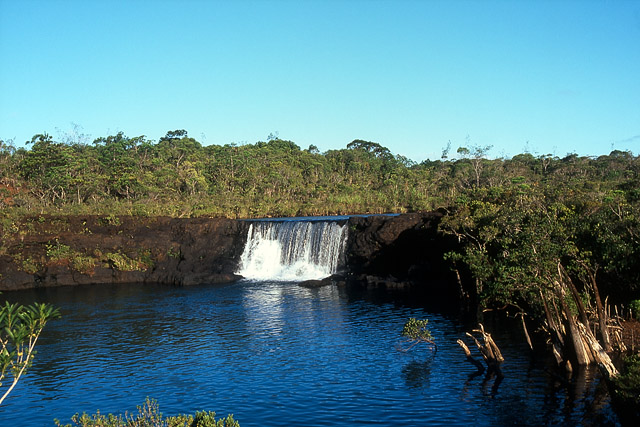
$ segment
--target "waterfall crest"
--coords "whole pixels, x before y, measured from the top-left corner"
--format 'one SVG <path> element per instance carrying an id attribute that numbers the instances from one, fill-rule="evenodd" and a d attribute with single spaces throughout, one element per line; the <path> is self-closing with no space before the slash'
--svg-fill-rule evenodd
<path id="1" fill-rule="evenodd" d="M 334 221 L 288 221 L 253 221 L 249 227 L 247 241 L 241 259 L 240 267 L 237 273 L 251 280 L 302 281 L 327 277 L 336 272 L 340 263 L 347 237 L 347 223 L 341 225 Z"/>

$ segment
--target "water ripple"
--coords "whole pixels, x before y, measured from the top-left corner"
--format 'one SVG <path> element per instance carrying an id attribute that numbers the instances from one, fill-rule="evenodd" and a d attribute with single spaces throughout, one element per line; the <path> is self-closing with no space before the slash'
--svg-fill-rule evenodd
<path id="1" fill-rule="evenodd" d="M 0 425 L 52 425 L 55 417 L 67 422 L 74 412 L 114 412 L 135 411 L 148 395 L 159 400 L 163 414 L 191 413 L 204 408 L 222 414 L 233 413 L 243 427 L 293 425 L 315 426 L 376 425 L 420 426 L 425 425 L 462 425 L 553 424 L 580 425 L 593 418 L 600 424 L 612 423 L 606 408 L 594 414 L 592 405 L 571 399 L 571 393 L 562 386 L 554 386 L 543 365 L 531 364 L 522 348 L 504 339 L 505 379 L 496 392 L 492 391 L 494 380 L 468 376 L 473 372 L 455 341 L 463 335 L 464 326 L 448 317 L 391 299 L 381 301 L 335 288 L 305 289 L 290 283 L 244 282 L 231 285 L 179 288 L 143 286 L 86 287 L 11 294 L 27 301 L 39 296 L 61 308 L 63 318 L 47 326 L 40 342 L 36 359 L 29 373 L 0 409 Z M 396 351 L 403 325 L 408 317 L 427 317 L 439 349 L 435 355 L 425 347 L 406 353 Z M 583 383 L 590 390 L 598 386 L 597 377 Z"/>

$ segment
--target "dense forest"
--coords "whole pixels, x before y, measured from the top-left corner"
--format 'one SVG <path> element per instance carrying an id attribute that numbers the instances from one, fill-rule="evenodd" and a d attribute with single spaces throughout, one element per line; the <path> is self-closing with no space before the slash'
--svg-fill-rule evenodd
<path id="1" fill-rule="evenodd" d="M 607 156 L 592 158 L 571 154 L 561 158 L 550 155 L 521 154 L 509 159 L 489 159 L 485 157 L 490 147 L 458 147 L 456 159 L 448 159 L 450 145 L 443 152 L 442 159 L 416 163 L 374 142 L 355 140 L 342 149 L 321 153 L 314 145 L 302 150 L 296 143 L 270 136 L 267 141 L 253 144 L 203 145 L 182 129 L 169 132 L 157 142 L 148 140 L 145 136 L 129 137 L 122 133 L 98 138 L 88 144 L 84 135 L 65 135 L 57 141 L 47 134 L 37 134 L 22 148 L 16 149 L 11 141 L 0 141 L 0 207 L 30 211 L 68 214 L 92 212 L 106 212 L 141 215 L 254 217 L 422 211 L 451 206 L 470 198 L 484 197 L 515 190 L 529 196 L 542 193 L 560 200 L 576 199 L 633 204 L 637 202 L 639 158 L 628 152 L 614 151 Z"/>

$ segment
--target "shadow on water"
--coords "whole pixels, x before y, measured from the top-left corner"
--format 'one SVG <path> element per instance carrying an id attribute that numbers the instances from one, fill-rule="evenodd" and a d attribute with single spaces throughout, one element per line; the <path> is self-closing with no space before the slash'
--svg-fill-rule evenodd
<path id="1" fill-rule="evenodd" d="M 423 361 L 418 361 L 414 360 L 406 364 L 402 369 L 402 375 L 407 387 L 414 389 L 428 388 L 431 377 L 431 360 Z"/>

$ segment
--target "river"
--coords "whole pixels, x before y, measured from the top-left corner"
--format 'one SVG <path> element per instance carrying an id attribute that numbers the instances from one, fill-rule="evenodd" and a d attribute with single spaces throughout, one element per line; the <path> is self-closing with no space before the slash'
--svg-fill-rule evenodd
<path id="1" fill-rule="evenodd" d="M 543 355 L 531 357 L 519 330 L 503 321 L 486 324 L 505 355 L 504 380 L 496 387 L 495 380 L 476 375 L 455 341 L 473 326 L 463 324 L 455 312 L 445 312 L 438 302 L 395 293 L 328 287 L 307 290 L 295 282 L 243 281 L 231 284 L 176 287 L 153 285 L 102 285 L 6 292 L 3 297 L 14 302 L 48 302 L 59 308 L 63 317 L 47 325 L 39 341 L 33 366 L 0 408 L 0 426 L 54 426 L 54 417 L 68 423 L 75 412 L 133 413 L 149 397 L 157 399 L 164 416 L 210 409 L 220 415 L 234 414 L 241 426 L 310 426 L 541 425 L 616 425 L 618 421 L 610 407 L 606 391 L 594 369 L 582 371 L 569 380 L 558 375 Z M 407 352 L 400 351 L 402 325 L 410 317 L 427 318 L 439 351 L 419 346 Z"/>

